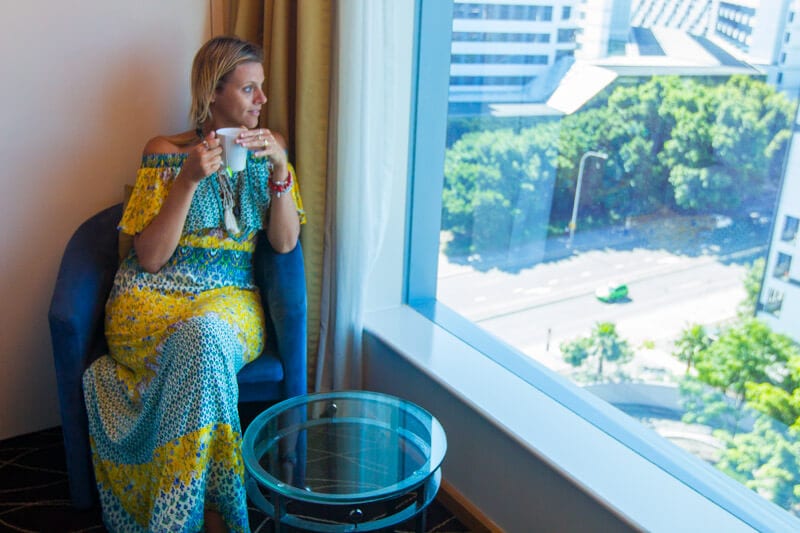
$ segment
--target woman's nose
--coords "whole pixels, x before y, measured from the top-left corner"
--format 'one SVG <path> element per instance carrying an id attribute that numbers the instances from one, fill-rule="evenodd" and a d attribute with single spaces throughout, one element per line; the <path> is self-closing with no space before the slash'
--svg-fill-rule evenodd
<path id="1" fill-rule="evenodd" d="M 256 98 L 257 102 L 262 104 L 267 102 L 267 98 L 264 92 L 260 89 L 257 90 Z"/>

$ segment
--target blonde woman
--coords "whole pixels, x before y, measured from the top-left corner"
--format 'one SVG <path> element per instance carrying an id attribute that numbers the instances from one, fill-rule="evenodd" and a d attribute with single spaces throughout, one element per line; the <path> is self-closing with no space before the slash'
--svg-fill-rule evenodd
<path id="1" fill-rule="evenodd" d="M 277 252 L 292 251 L 298 240 L 302 211 L 282 138 L 268 129 L 257 127 L 264 102 L 262 52 L 256 45 L 232 37 L 220 37 L 205 43 L 195 56 L 192 71 L 192 130 L 175 135 L 155 137 L 146 143 L 134 189 L 119 225 L 120 231 L 134 236 L 134 247 L 120 265 L 106 308 L 106 335 L 110 353 L 96 361 L 83 375 L 84 392 L 88 410 L 94 467 L 106 526 L 111 531 L 248 531 L 236 374 L 241 367 L 259 355 L 263 345 L 263 312 L 252 274 L 252 259 L 257 231 L 263 229 Z M 222 148 L 214 130 L 227 127 L 241 128 L 236 142 L 249 150 L 245 170 L 231 173 L 222 160 Z"/>

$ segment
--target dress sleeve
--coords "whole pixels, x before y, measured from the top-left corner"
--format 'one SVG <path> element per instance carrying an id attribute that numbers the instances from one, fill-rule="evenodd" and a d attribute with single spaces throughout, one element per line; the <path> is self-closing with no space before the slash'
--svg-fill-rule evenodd
<path id="1" fill-rule="evenodd" d="M 298 215 L 300 220 L 300 224 L 305 224 L 307 220 L 300 192 L 298 177 L 296 171 L 290 162 L 288 168 L 293 177 L 291 193 L 296 206 Z"/>
<path id="2" fill-rule="evenodd" d="M 135 235 L 141 232 L 153 219 L 158 213 L 174 181 L 175 169 L 168 167 L 149 167 L 143 166 L 138 171 L 135 185 L 126 206 L 121 220 L 118 226 L 119 230 L 130 235 Z"/>

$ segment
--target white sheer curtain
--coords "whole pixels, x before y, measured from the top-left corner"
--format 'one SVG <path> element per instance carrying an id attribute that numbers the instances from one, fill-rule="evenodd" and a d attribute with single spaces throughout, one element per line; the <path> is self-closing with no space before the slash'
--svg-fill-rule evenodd
<path id="1" fill-rule="evenodd" d="M 331 158 L 327 202 L 321 306 L 321 331 L 315 383 L 316 391 L 361 387 L 362 378 L 361 348 L 365 282 L 369 277 L 386 230 L 388 209 L 392 195 L 390 174 L 407 163 L 392 148 L 407 141 L 407 130 L 399 127 L 394 104 L 407 77 L 396 72 L 398 65 L 391 60 L 402 41 L 395 26 L 397 10 L 413 9 L 413 2 L 390 0 L 341 0 L 336 6 L 335 55 L 333 65 Z"/>

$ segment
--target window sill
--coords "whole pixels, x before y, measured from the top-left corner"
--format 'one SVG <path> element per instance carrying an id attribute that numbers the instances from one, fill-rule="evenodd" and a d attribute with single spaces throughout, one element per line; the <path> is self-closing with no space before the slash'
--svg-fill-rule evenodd
<path id="1" fill-rule="evenodd" d="M 509 435 L 525 449 L 577 486 L 600 504 L 636 527 L 651 531 L 691 531 L 700 529 L 722 531 L 798 531 L 800 521 L 694 457 L 684 452 L 607 404 L 535 364 L 515 364 L 507 359 L 502 366 L 472 346 L 479 345 L 487 352 L 509 352 L 509 348 L 498 341 L 483 338 L 467 343 L 407 305 L 369 313 L 365 317 L 365 334 L 379 340 L 395 354 L 409 362 L 419 373 L 432 379 L 478 415 L 490 422 L 496 430 Z M 672 473 L 679 471 L 701 479 L 703 485 L 695 490 Z M 647 459 L 628 442 L 632 437 L 639 447 L 655 454 L 655 460 Z M 449 439 L 449 448 L 469 445 Z M 488 485 L 502 486 L 503 480 L 484 480 Z M 616 427 L 616 435 L 609 434 L 608 426 Z M 579 416 L 577 406 L 587 408 Z M 472 501 L 481 509 L 481 501 Z"/>

